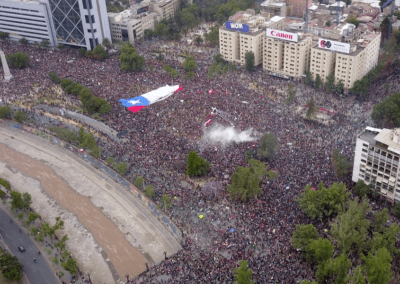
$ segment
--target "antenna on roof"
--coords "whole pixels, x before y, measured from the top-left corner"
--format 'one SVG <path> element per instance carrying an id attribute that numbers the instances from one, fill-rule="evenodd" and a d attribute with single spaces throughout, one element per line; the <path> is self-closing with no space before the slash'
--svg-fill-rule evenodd
<path id="1" fill-rule="evenodd" d="M 337 14 L 337 25 L 339 25 L 340 21 L 340 0 L 337 0 L 337 6 L 336 10 Z"/>
<path id="2" fill-rule="evenodd" d="M 308 12 L 309 9 L 308 4 L 308 0 L 306 0 L 305 3 L 306 3 L 306 7 L 305 20 L 304 33 L 306 34 L 308 31 L 308 14 L 309 10 Z"/>

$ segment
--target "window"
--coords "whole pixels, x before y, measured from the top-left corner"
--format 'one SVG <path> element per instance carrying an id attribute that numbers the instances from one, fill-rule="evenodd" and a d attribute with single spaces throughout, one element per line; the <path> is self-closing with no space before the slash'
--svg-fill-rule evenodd
<path id="1" fill-rule="evenodd" d="M 83 7 L 84 9 L 88 9 L 87 6 L 87 1 L 89 5 L 89 9 L 90 9 L 94 8 L 92 6 L 92 1 L 90 0 L 83 0 Z"/>
<path id="2" fill-rule="evenodd" d="M 85 17 L 86 23 L 90 23 L 89 18 L 88 14 L 87 16 L 86 14 Z M 91 15 L 91 19 L 92 23 L 95 23 L 94 15 Z M 118 24 L 117 26 L 119 26 Z"/>

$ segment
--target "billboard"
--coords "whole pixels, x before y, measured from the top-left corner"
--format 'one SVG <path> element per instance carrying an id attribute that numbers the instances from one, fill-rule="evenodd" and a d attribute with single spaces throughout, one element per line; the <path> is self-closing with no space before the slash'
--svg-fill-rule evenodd
<path id="1" fill-rule="evenodd" d="M 334 41 L 322 39 L 319 39 L 318 42 L 318 47 L 324 49 L 326 49 L 334 51 L 346 53 L 350 53 L 350 44 Z"/>
<path id="2" fill-rule="evenodd" d="M 291 33 L 279 30 L 267 28 L 266 35 L 266 36 L 280 39 L 289 41 L 298 42 L 298 34 L 296 33 Z"/>
<path id="3" fill-rule="evenodd" d="M 145 7 L 140 8 L 137 10 L 137 14 L 139 14 L 149 11 L 149 6 L 145 6 Z"/>
<path id="4" fill-rule="evenodd" d="M 236 30 L 243 32 L 249 32 L 250 30 L 249 26 L 245 24 L 232 22 L 228 21 L 227 21 L 225 25 L 225 26 L 227 29 Z"/>

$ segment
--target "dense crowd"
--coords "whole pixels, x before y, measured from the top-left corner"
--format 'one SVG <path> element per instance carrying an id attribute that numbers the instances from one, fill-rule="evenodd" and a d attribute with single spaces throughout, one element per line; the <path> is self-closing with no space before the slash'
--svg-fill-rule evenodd
<path id="1" fill-rule="evenodd" d="M 332 167 L 331 156 L 334 149 L 339 149 L 352 162 L 356 136 L 368 125 L 373 125 L 370 116 L 373 105 L 392 92 L 400 90 L 398 76 L 393 74 L 372 86 L 368 100 L 358 101 L 353 97 L 316 90 L 299 83 L 293 83 L 297 89 L 294 101 L 290 104 L 286 103 L 288 81 L 272 77 L 259 69 L 250 74 L 238 66 L 236 71 L 210 79 L 206 76 L 208 68 L 213 62 L 211 51 L 206 49 L 195 55 L 199 68 L 194 78 L 185 81 L 183 68 L 177 61 L 177 55 L 185 50 L 185 45 L 173 46 L 169 43 L 159 42 L 152 45 L 137 46 L 138 51 L 146 57 L 146 70 L 139 73 L 128 73 L 120 70 L 117 53 L 113 53 L 109 59 L 100 62 L 80 57 L 68 64 L 77 54 L 74 50 L 57 51 L 1 42 L 0 47 L 6 54 L 17 51 L 28 52 L 31 58 L 31 66 L 22 70 L 12 69 L 13 81 L 0 85 L 0 98 L 8 103 L 27 100 L 34 102 L 39 99 L 31 90 L 35 82 L 42 88 L 53 86 L 47 74 L 53 70 L 62 78 L 68 77 L 92 89 L 95 95 L 106 99 L 112 106 L 112 112 L 104 117 L 105 122 L 117 131 L 129 130 L 129 139 L 123 141 L 110 138 L 97 141 L 104 150 L 103 157 L 113 156 L 116 160 L 128 163 L 132 174 L 145 177 L 147 184 L 153 184 L 158 198 L 163 194 L 170 196 L 173 205 L 168 212 L 171 218 L 183 230 L 183 250 L 158 264 L 154 264 L 132 283 L 233 283 L 232 269 L 238 266 L 238 260 L 248 260 L 253 273 L 253 280 L 259 283 L 293 283 L 305 279 L 313 279 L 315 272 L 302 260 L 302 255 L 290 246 L 290 239 L 296 224 L 313 223 L 321 234 L 327 224 L 311 220 L 299 209 L 295 200 L 307 184 L 317 185 L 321 182 L 328 186 L 337 181 Z M 193 185 L 193 181 L 186 178 L 184 168 L 187 155 L 192 149 L 211 163 L 211 169 L 207 179 L 229 182 L 229 177 L 238 165 L 247 166 L 245 152 L 249 150 L 255 152 L 259 144 L 257 140 L 243 143 L 232 143 L 228 145 L 213 144 L 203 138 L 206 129 L 204 124 L 214 107 L 238 119 L 232 122 L 238 132 L 252 128 L 259 134 L 271 132 L 279 138 L 280 148 L 273 161 L 267 163 L 267 167 L 275 170 L 280 174 L 276 180 L 262 182 L 262 195 L 248 203 L 231 202 L 225 190 L 216 199 L 208 200 Z M 184 88 L 168 99 L 152 105 L 134 114 L 120 106 L 119 99 L 137 96 L 167 84 L 179 84 Z M 312 95 L 315 99 L 317 106 L 334 110 L 333 123 L 328 126 L 304 119 L 296 113 L 297 107 L 305 104 Z M 176 79 L 170 78 L 162 68 L 163 64 L 168 64 L 179 70 L 180 76 Z M 164 61 L 157 60 L 150 50 L 165 49 Z M 230 124 L 216 116 L 209 127 Z M 351 188 L 351 174 L 342 179 Z M 399 270 L 398 258 L 393 266 Z M 78 98 L 68 97 L 65 102 L 74 100 Z"/>

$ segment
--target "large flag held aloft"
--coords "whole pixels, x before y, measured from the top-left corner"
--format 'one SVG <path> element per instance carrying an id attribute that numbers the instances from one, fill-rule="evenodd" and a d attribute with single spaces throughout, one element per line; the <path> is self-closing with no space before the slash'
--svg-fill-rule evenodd
<path id="1" fill-rule="evenodd" d="M 134 113 L 139 111 L 143 108 L 149 105 L 165 99 L 169 97 L 176 92 L 182 89 L 179 85 L 171 86 L 166 85 L 166 86 L 158 88 L 158 89 L 151 91 L 141 96 L 136 97 L 128 99 L 120 99 L 119 101 L 123 106 L 127 107 L 130 111 Z"/>

